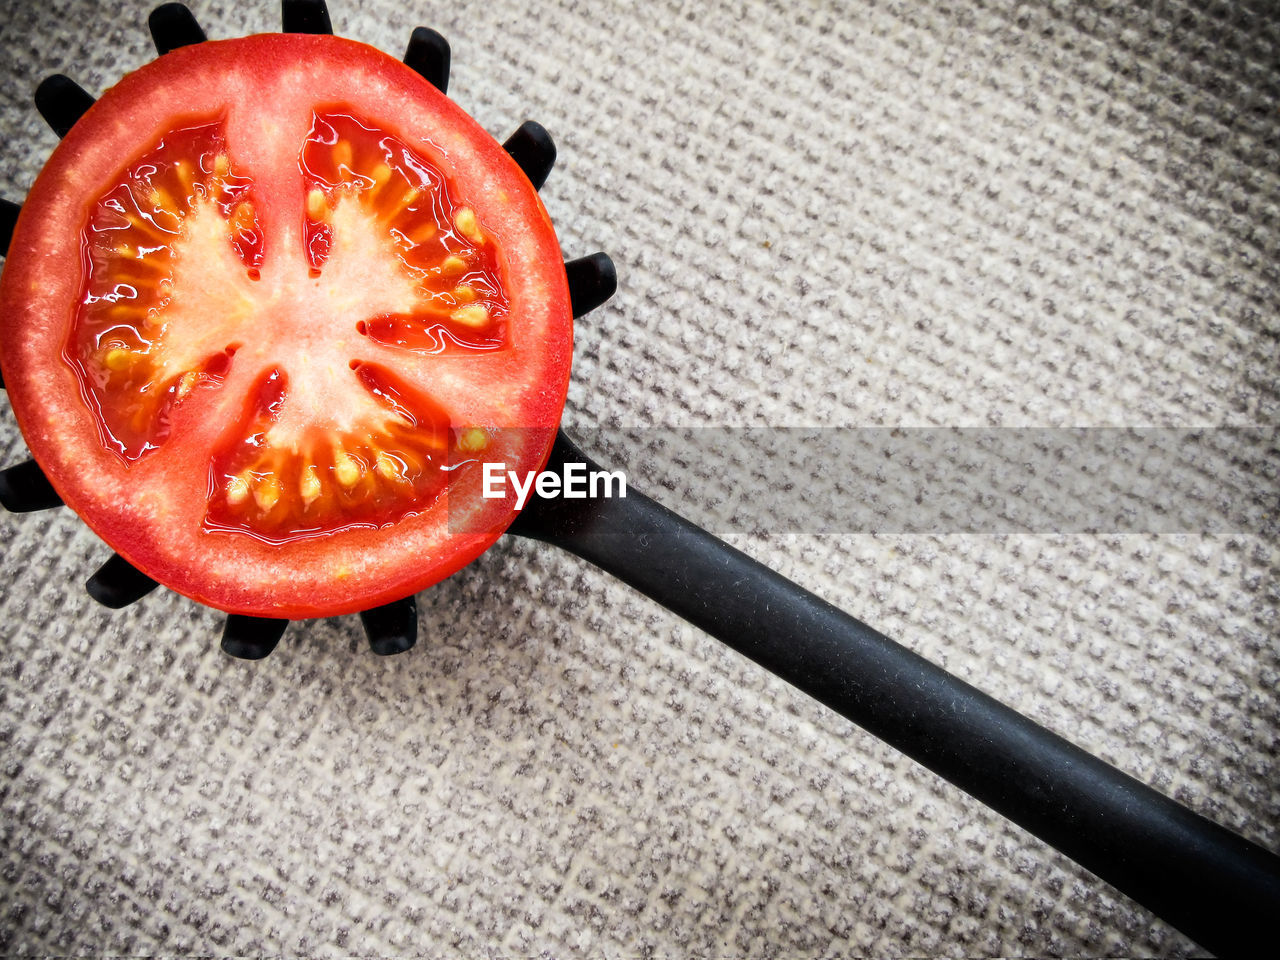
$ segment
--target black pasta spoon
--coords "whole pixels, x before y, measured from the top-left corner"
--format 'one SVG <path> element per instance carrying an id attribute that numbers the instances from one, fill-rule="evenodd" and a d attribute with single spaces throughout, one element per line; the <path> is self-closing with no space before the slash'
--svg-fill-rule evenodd
<path id="1" fill-rule="evenodd" d="M 1042 839 L 1216 953 L 1240 953 L 1265 943 L 1280 912 L 1280 858 L 1178 804 L 996 701 L 635 491 L 623 499 L 533 499 L 509 529 L 512 534 L 560 546 L 615 576 L 898 749 Z M 372 648 L 383 655 L 408 650 L 416 640 L 416 608 L 412 597 L 361 614 Z M 601 253 L 565 264 L 575 318 L 606 301 L 617 287 L 613 264 Z M 147 594 L 157 583 L 115 555 L 88 580 L 89 593 L 110 607 L 123 606 Z M 61 501 L 33 460 L 0 474 L 0 502 L 13 511 L 56 507 Z M 67 77 L 55 76 L 40 84 L 35 103 L 55 132 L 64 136 L 94 100 Z M 265 657 L 276 646 L 288 621 L 231 615 L 221 643 L 228 654 L 251 659 Z M 504 144 L 535 187 L 542 186 L 555 160 L 555 147 L 544 128 L 529 121 Z M 421 27 L 413 33 L 404 60 L 443 92 L 448 85 L 449 45 L 435 32 Z M 185 6 L 171 2 L 154 10 L 149 23 L 159 53 L 206 39 L 202 30 Z M 326 34 L 332 30 L 324 2 L 284 0 L 285 31 Z M 599 469 L 561 430 L 547 467 L 560 472 L 571 463 Z M 6 246 L 19 208 L 6 202 L 0 210 L 0 238 Z"/>

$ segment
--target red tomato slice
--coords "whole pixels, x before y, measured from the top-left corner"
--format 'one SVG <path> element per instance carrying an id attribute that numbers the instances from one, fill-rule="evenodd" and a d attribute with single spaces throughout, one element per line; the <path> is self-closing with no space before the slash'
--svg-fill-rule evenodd
<path id="1" fill-rule="evenodd" d="M 480 461 L 493 459 L 522 472 L 544 466 L 565 401 L 572 350 L 572 318 L 559 245 L 537 193 L 505 151 L 455 104 L 405 65 L 367 46 L 331 36 L 274 34 L 182 47 L 124 78 L 84 115 L 52 155 L 22 209 L 0 285 L 0 355 L 14 413 L 32 451 L 61 497 L 117 552 L 161 584 L 226 611 L 294 619 L 358 611 L 411 594 L 455 572 L 493 543 L 514 517 L 514 502 L 480 498 Z"/>

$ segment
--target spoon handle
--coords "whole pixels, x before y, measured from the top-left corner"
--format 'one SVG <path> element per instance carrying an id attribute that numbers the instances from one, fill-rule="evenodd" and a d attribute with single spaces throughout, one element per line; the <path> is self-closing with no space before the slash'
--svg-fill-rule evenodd
<path id="1" fill-rule="evenodd" d="M 1280 912 L 1280 857 L 1176 803 L 955 677 L 634 490 L 628 489 L 625 498 L 533 499 L 510 530 L 515 534 L 555 544 L 600 567 L 916 760 L 1051 845 L 1217 954 L 1238 954 L 1272 939 Z M 565 463 L 584 463 L 588 472 L 600 469 L 560 431 L 547 468 L 561 473 Z"/>

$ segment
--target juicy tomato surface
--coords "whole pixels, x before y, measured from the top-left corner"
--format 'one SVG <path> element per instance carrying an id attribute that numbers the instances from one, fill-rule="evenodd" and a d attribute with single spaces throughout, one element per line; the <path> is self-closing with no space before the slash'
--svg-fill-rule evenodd
<path id="1" fill-rule="evenodd" d="M 205 43 L 175 50 L 122 79 L 81 118 L 51 156 L 22 209 L 0 283 L 0 360 L 15 416 L 32 452 L 59 494 L 116 551 L 157 581 L 202 602 L 232 612 L 295 618 L 355 612 L 408 595 L 455 572 L 491 545 L 514 518 L 514 502 L 479 496 L 481 461 L 500 461 L 520 472 L 543 467 L 565 402 L 572 349 L 572 320 L 559 245 L 537 193 L 500 145 L 451 101 L 405 65 L 363 44 L 330 36 L 276 34 Z"/>

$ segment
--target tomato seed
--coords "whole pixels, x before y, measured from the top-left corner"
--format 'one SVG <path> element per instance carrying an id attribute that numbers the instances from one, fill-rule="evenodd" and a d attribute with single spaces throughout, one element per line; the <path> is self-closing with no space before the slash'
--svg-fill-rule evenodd
<path id="1" fill-rule="evenodd" d="M 328 217 L 330 210 L 328 201 L 323 191 L 313 188 L 308 193 L 306 207 L 307 216 L 316 221 L 323 221 Z"/>
<path id="2" fill-rule="evenodd" d="M 247 481 L 244 477 L 237 476 L 228 478 L 226 486 L 226 499 L 230 504 L 237 505 L 243 502 L 247 499 L 249 492 L 249 485 Z"/>
<path id="3" fill-rule="evenodd" d="M 334 472 L 339 483 L 346 488 L 352 488 L 358 483 L 363 471 L 361 465 L 353 458 L 339 449 L 335 454 L 335 463 Z"/>
<path id="4" fill-rule="evenodd" d="M 470 304 L 453 311 L 450 317 L 456 322 L 465 326 L 473 328 L 483 327 L 488 323 L 489 317 L 487 309 L 482 304 Z"/>
<path id="5" fill-rule="evenodd" d="M 484 450 L 488 445 L 488 434 L 483 429 L 472 428 L 463 432 L 458 444 L 460 449 L 467 452 L 478 452 Z"/>
<path id="6" fill-rule="evenodd" d="M 454 224 L 462 235 L 473 243 L 479 245 L 483 240 L 474 211 L 468 207 L 461 207 L 455 215 Z"/>
<path id="7" fill-rule="evenodd" d="M 320 480 L 314 466 L 309 464 L 302 473 L 299 485 L 299 490 L 305 505 L 309 505 L 320 496 L 322 489 Z"/>
<path id="8" fill-rule="evenodd" d="M 333 160 L 339 171 L 345 170 L 350 173 L 353 161 L 353 151 L 350 142 L 343 140 L 339 140 L 335 145 L 333 151 Z"/>
<path id="9" fill-rule="evenodd" d="M 279 501 L 281 491 L 279 481 L 273 476 L 266 476 L 259 478 L 253 490 L 254 500 L 263 512 L 270 512 Z"/>

